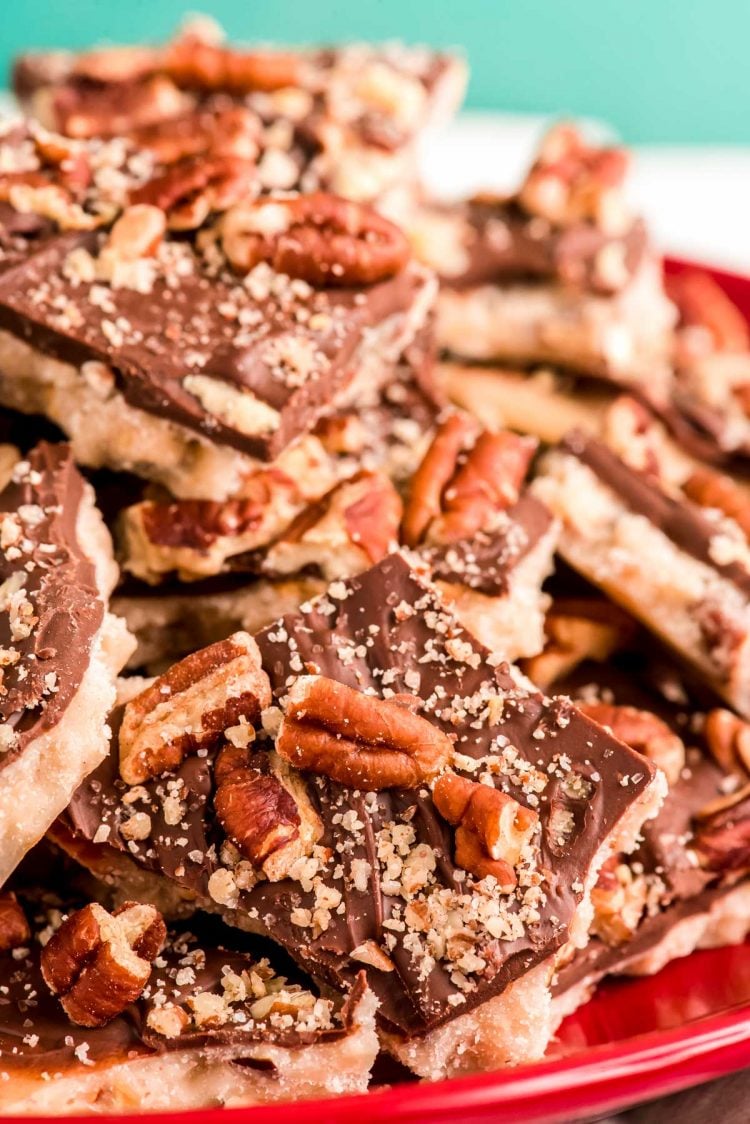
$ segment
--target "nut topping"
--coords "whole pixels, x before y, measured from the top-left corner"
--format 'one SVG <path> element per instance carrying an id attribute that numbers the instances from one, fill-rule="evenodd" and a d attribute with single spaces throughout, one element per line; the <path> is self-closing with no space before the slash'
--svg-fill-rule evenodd
<path id="1" fill-rule="evenodd" d="M 153 906 L 127 902 L 111 914 L 95 902 L 68 916 L 40 953 L 42 975 L 51 992 L 58 997 L 65 1012 L 74 1024 L 89 1027 L 104 1026 L 141 995 L 150 977 L 152 964 L 166 939 L 166 928 L 160 914 Z"/>
<path id="2" fill-rule="evenodd" d="M 281 199 L 247 200 L 233 207 L 219 220 L 218 231 L 226 257 L 237 271 L 248 272 L 261 262 L 267 263 L 276 271 L 320 287 L 366 285 L 385 280 L 399 272 L 409 262 L 410 250 L 407 238 L 395 225 L 370 208 L 329 194 L 316 193 Z"/>
<path id="3" fill-rule="evenodd" d="M 614 235 L 624 233 L 631 219 L 622 198 L 622 189 L 628 166 L 628 155 L 623 149 L 589 147 L 576 128 L 567 124 L 559 124 L 549 131 L 542 144 L 539 156 L 530 170 L 519 194 L 520 203 L 531 214 L 540 216 L 552 223 L 564 226 L 583 221 L 592 221 L 604 231 Z"/>
<path id="4" fill-rule="evenodd" d="M 666 292 L 679 309 L 681 325 L 690 332 L 688 343 L 695 349 L 699 330 L 705 338 L 705 345 L 700 351 L 718 351 L 741 352 L 750 350 L 750 329 L 744 315 L 730 299 L 721 287 L 709 274 L 693 270 L 666 278 Z M 690 360 L 689 347 L 687 356 L 678 356 Z"/>
<path id="5" fill-rule="evenodd" d="M 170 165 L 187 158 L 202 155 L 235 157 L 254 162 L 259 157 L 262 126 L 256 114 L 246 107 L 233 106 L 216 111 L 194 111 L 184 116 L 146 126 L 131 133 L 131 138 L 136 147 L 148 149 L 161 164 Z"/>
<path id="6" fill-rule="evenodd" d="M 714 871 L 729 872 L 747 869 L 750 865 L 750 784 L 735 793 L 712 804 L 701 811 L 695 833 L 693 845 L 703 866 Z"/>
<path id="7" fill-rule="evenodd" d="M 284 716 L 276 743 L 278 753 L 297 768 L 328 777 L 351 788 L 373 791 L 394 787 L 413 788 L 436 775 L 446 764 L 452 751 L 452 743 L 448 736 L 428 721 L 399 703 L 368 695 L 330 679 L 319 676 L 301 676 L 293 685 L 287 697 Z"/>
<path id="8" fill-rule="evenodd" d="M 166 228 L 165 216 L 161 209 L 147 204 L 135 204 L 126 208 L 114 224 L 107 239 L 102 255 L 108 254 L 121 261 L 133 261 L 153 255 L 156 251 L 164 236 Z"/>
<path id="9" fill-rule="evenodd" d="M 14 893 L 7 892 L 0 895 L 0 953 L 9 951 L 23 946 L 30 940 L 31 934 L 29 925 L 25 914 Z"/>
<path id="10" fill-rule="evenodd" d="M 614 736 L 645 756 L 664 772 L 670 785 L 678 780 L 685 765 L 685 747 L 680 737 L 673 732 L 670 727 L 653 713 L 630 706 L 620 706 L 604 703 L 578 703 L 578 709 L 594 721 L 610 730 Z"/>
<path id="11" fill-rule="evenodd" d="M 302 85 L 304 77 L 302 63 L 299 57 L 291 53 L 275 52 L 253 52 L 237 51 L 207 41 L 190 34 L 182 36 L 163 51 L 160 68 L 180 87 L 206 91 L 223 91 L 240 94 L 256 91 L 269 92 Z"/>
<path id="12" fill-rule="evenodd" d="M 493 787 L 468 780 L 452 772 L 446 772 L 437 781 L 433 790 L 433 797 L 437 810 L 448 823 L 456 826 L 455 841 L 455 863 L 479 879 L 492 875 L 503 891 L 511 889 L 518 883 L 514 869 L 539 824 L 536 812 L 521 805 L 507 794 Z"/>
<path id="13" fill-rule="evenodd" d="M 309 801 L 301 778 L 295 776 L 277 754 L 255 753 L 248 747 L 229 745 L 224 748 L 216 759 L 214 774 L 216 785 L 214 804 L 217 816 L 228 837 L 245 857 L 272 882 L 285 878 L 296 860 L 309 854 L 322 833 L 322 824 Z"/>
<path id="14" fill-rule="evenodd" d="M 495 515 L 511 506 L 518 498 L 519 491 L 536 447 L 536 440 L 507 432 L 493 433 L 485 431 L 476 436 L 476 423 L 464 415 L 452 414 L 441 426 L 414 476 L 402 528 L 404 543 L 413 547 L 422 542 L 445 544 L 471 537 L 489 524 Z"/>
<path id="15" fill-rule="evenodd" d="M 706 743 L 711 754 L 720 766 L 728 773 L 736 773 L 743 770 L 750 773 L 750 724 L 740 718 L 732 712 L 723 708 L 714 708 L 707 713 L 703 730 Z"/>
<path id="16" fill-rule="evenodd" d="M 259 720 L 261 712 L 271 701 L 270 683 L 261 666 L 261 659 L 256 643 L 247 633 L 237 632 L 227 639 L 208 646 L 178 662 L 126 705 L 119 737 L 121 775 L 128 785 L 139 784 L 166 771 L 176 769 L 188 754 L 216 745 L 224 730 L 238 724 L 242 716 L 251 724 Z"/>
<path id="17" fill-rule="evenodd" d="M 648 894 L 648 882 L 644 876 L 634 874 L 633 870 L 615 854 L 603 865 L 596 885 L 592 891 L 591 897 L 594 913 L 591 930 L 609 946 L 616 946 L 630 939 L 638 927 L 645 908 Z"/>
<path id="18" fill-rule="evenodd" d="M 175 230 L 190 230 L 201 226 L 210 213 L 225 211 L 249 194 L 254 194 L 257 189 L 257 169 L 254 161 L 230 155 L 210 155 L 206 157 L 188 157 L 172 165 L 164 172 L 131 193 L 130 204 L 147 204 L 157 207 L 166 213 L 169 227 Z"/>

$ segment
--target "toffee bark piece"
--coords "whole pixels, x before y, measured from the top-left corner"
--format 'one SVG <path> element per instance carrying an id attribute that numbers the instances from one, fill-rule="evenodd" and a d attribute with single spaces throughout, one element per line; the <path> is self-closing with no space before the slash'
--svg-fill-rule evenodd
<path id="1" fill-rule="evenodd" d="M 722 511 L 693 503 L 677 486 L 662 485 L 653 474 L 631 468 L 605 445 L 581 433 L 573 433 L 546 460 L 543 476 L 534 483 L 533 490 L 563 522 L 558 551 L 571 566 L 637 618 L 698 673 L 708 686 L 746 718 L 750 713 L 750 546 L 739 525 Z"/>
<path id="2" fill-rule="evenodd" d="M 374 1028 L 374 999 L 360 978 L 342 1005 L 319 997 L 307 984 L 287 981 L 268 960 L 243 949 L 249 942 L 235 939 L 229 931 L 197 922 L 202 935 L 174 926 L 155 964 L 143 995 L 104 1026 L 86 1029 L 70 1022 L 42 979 L 40 938 L 48 938 L 60 919 L 59 909 L 31 905 L 34 932 L 22 953 L 0 952 L 0 984 L 4 998 L 0 1045 L 0 1107 L 4 1113 L 76 1114 L 94 1111 L 121 1112 L 254 1104 L 366 1090 L 378 1046 Z"/>
<path id="3" fill-rule="evenodd" d="M 615 385 L 647 384 L 654 397 L 665 399 L 671 383 L 672 330 L 677 314 L 664 293 L 660 264 L 651 247 L 643 221 L 627 212 L 623 190 L 625 153 L 586 147 L 574 129 L 557 126 L 543 140 L 539 157 L 518 193 L 508 197 L 480 196 L 452 208 L 425 209 L 411 225 L 417 255 L 436 268 L 442 280 L 437 327 L 439 345 L 455 356 L 472 361 L 488 361 L 525 367 L 546 363 Z M 568 149 L 568 156 L 546 165 L 545 151 Z"/>
<path id="4" fill-rule="evenodd" d="M 25 412 L 43 413 L 69 434 L 78 460 L 92 467 L 106 466 L 135 472 L 166 484 L 180 498 L 218 499 L 241 491 L 246 478 L 312 430 L 322 417 L 377 395 L 377 390 L 393 380 L 399 358 L 425 322 L 435 287 L 423 270 L 412 265 L 393 278 L 363 289 L 316 290 L 259 266 L 244 280 L 224 272 L 213 276 L 189 242 L 163 242 L 146 300 L 142 289 L 111 286 L 82 277 L 104 245 L 104 235 L 52 237 L 43 248 L 7 269 L 0 278 L 0 400 Z M 84 274 L 71 277 L 72 260 Z"/>
<path id="5" fill-rule="evenodd" d="M 0 699 L 0 885 L 64 807 L 81 781 L 106 756 L 109 736 L 105 723 L 115 697 L 115 677 L 132 651 L 132 641 L 122 621 L 109 614 L 106 604 L 117 577 L 110 539 L 93 501 L 93 491 L 77 471 L 68 445 L 41 443 L 14 464 L 0 497 L 0 664 L 2 692 Z"/>
<path id="6" fill-rule="evenodd" d="M 323 776 L 296 775 L 323 828 L 322 836 L 287 879 L 268 883 L 226 842 L 214 813 L 212 757 L 189 757 L 177 771 L 129 791 L 118 777 L 116 753 L 78 790 L 63 824 L 80 856 L 95 842 L 88 864 L 106 872 L 107 858 L 129 877 L 147 875 L 156 891 L 165 881 L 240 927 L 270 935 L 315 976 L 337 989 L 349 986 L 363 967 L 380 1004 L 381 1035 L 388 1049 L 418 1074 L 433 1077 L 541 1057 L 549 1038 L 549 973 L 564 948 L 584 941 L 588 893 L 606 856 L 632 846 L 643 819 L 654 814 L 662 798 L 662 782 L 650 763 L 576 712 L 565 699 L 545 699 L 505 665 L 496 666 L 443 606 L 434 588 L 397 553 L 361 576 L 334 583 L 325 595 L 259 633 L 257 639 L 277 703 L 264 714 L 262 729 L 238 728 L 226 736 L 252 745 L 254 769 L 273 746 L 290 688 L 300 675 L 321 675 L 363 693 L 377 716 L 380 697 L 400 704 L 386 708 L 392 734 L 403 706 L 432 723 L 454 742 L 452 768 L 461 776 L 490 783 L 539 815 L 540 826 L 516 865 L 517 886 L 500 895 L 494 882 L 480 881 L 454 865 L 453 829 L 434 808 L 429 785 L 369 793 L 352 791 Z M 136 833 L 127 825 L 140 813 L 149 821 Z"/>
<path id="7" fill-rule="evenodd" d="M 204 119 L 214 103 L 223 115 L 244 109 L 258 119 L 259 179 L 270 188 L 288 190 L 303 173 L 305 190 L 325 189 L 359 201 L 374 201 L 396 213 L 413 207 L 419 192 L 416 142 L 427 127 L 451 117 L 461 101 L 466 82 L 466 66 L 457 56 L 394 44 L 373 47 L 365 44 L 283 51 L 222 43 L 220 29 L 195 20 L 163 47 L 110 47 L 75 54 L 26 54 L 15 60 L 13 86 L 25 108 L 51 129 L 77 137 L 131 136 L 141 143 L 157 145 L 161 154 L 201 154 L 226 144 L 228 128 L 217 129 Z"/>
<path id="8" fill-rule="evenodd" d="M 604 664 L 585 659 L 556 680 L 551 689 L 567 691 L 575 701 L 590 704 L 602 699 L 615 707 L 636 707 L 642 715 L 651 715 L 686 743 L 685 763 L 678 777 L 670 782 L 667 797 L 657 816 L 643 826 L 640 846 L 629 856 L 618 856 L 602 874 L 593 895 L 595 910 L 592 941 L 560 969 L 555 986 L 556 1017 L 561 1018 L 587 999 L 596 985 L 607 974 L 651 974 L 660 970 L 671 958 L 687 955 L 695 948 L 742 942 L 750 925 L 747 907 L 750 896 L 747 871 L 733 869 L 729 860 L 713 869 L 701 860 L 697 833 L 713 803 L 726 801 L 745 784 L 748 772 L 738 757 L 727 767 L 717 760 L 712 732 L 715 715 L 729 715 L 728 711 L 699 712 L 690 704 L 679 674 L 671 665 L 649 659 L 631 640 L 627 648 Z M 737 837 L 742 837 L 746 814 L 743 810 L 737 818 Z M 747 731 L 747 724 L 734 717 L 734 723 Z"/>

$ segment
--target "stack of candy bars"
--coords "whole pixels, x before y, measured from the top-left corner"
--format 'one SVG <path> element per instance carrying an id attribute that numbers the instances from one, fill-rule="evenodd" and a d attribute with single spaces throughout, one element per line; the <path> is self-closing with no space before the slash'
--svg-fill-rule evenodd
<path id="1" fill-rule="evenodd" d="M 747 324 L 709 276 L 685 273 L 665 279 L 643 222 L 626 204 L 624 152 L 590 147 L 571 125 L 553 128 L 518 193 L 449 206 L 428 200 L 417 175 L 416 148 L 426 128 L 457 107 L 465 75 L 461 60 L 420 49 L 351 46 L 291 52 L 226 45 L 212 22 L 197 20 L 166 45 L 20 57 L 13 78 L 25 115 L 2 125 L 0 149 L 0 1112 L 60 1114 L 253 1104 L 366 1090 L 377 1070 L 432 1080 L 540 1060 L 561 1021 L 611 972 L 650 972 L 699 945 L 738 942 L 750 926 L 750 503 L 745 485 L 750 368 Z"/>

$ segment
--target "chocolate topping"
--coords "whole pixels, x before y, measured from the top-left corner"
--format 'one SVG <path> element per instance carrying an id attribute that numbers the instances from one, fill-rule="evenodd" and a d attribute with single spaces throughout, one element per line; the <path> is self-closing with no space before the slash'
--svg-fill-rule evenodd
<path id="1" fill-rule="evenodd" d="M 637 271 L 644 258 L 648 243 L 646 229 L 642 220 L 636 220 L 623 236 L 613 236 L 601 230 L 595 223 L 582 221 L 566 227 L 555 227 L 546 220 L 526 213 L 515 197 L 480 197 L 471 200 L 460 209 L 459 217 L 466 225 L 467 232 L 463 247 L 467 257 L 466 267 L 459 275 L 440 278 L 447 287 L 458 289 L 472 288 L 480 285 L 529 280 L 553 280 L 595 292 L 609 293 L 620 289 Z M 618 253 L 618 270 L 610 277 L 601 265 L 603 252 L 611 254 Z"/>
<path id="2" fill-rule="evenodd" d="M 577 430 L 566 437 L 561 446 L 565 452 L 572 454 L 583 463 L 633 511 L 643 516 L 670 539 L 674 544 L 697 560 L 710 567 L 733 584 L 745 595 L 750 597 L 750 573 L 739 562 L 718 563 L 712 551 L 712 545 L 722 528 L 711 521 L 704 509 L 684 498 L 676 498 L 665 493 L 652 478 L 631 468 L 604 444 Z"/>
<path id="3" fill-rule="evenodd" d="M 327 595 L 263 631 L 257 639 L 276 696 L 281 698 L 299 673 L 312 671 L 374 694 L 414 694 L 421 702 L 419 713 L 455 737 L 455 769 L 473 779 L 484 777 L 539 813 L 542 828 L 534 859 L 510 896 L 488 891 L 453 865 L 452 831 L 433 806 L 429 787 L 359 794 L 321 777 L 308 777 L 308 794 L 324 826 L 310 881 L 259 882 L 238 895 L 236 910 L 282 945 L 302 966 L 339 988 L 351 983 L 361 965 L 351 952 L 368 941 L 385 948 L 394 965 L 392 972 L 366 967 L 368 981 L 380 1000 L 384 1024 L 405 1035 L 419 1035 L 501 992 L 508 984 L 561 947 L 581 896 L 588 869 L 599 847 L 654 776 L 650 764 L 575 711 L 566 699 L 545 699 L 519 685 L 505 667 L 493 668 L 487 653 L 464 633 L 401 554 L 392 555 L 358 578 L 334 584 Z M 163 812 L 164 777 L 146 785 L 145 803 L 153 822 L 149 839 L 125 841 L 120 829 L 134 808 L 124 804 L 116 752 L 79 788 L 67 813 L 72 827 L 87 839 L 103 838 L 139 863 L 206 897 L 209 877 L 217 868 L 223 838 L 211 810 L 212 772 L 211 758 L 190 757 L 167 781 L 183 794 L 180 826 L 169 827 Z M 427 933 L 403 921 L 407 904 L 460 912 L 479 959 L 456 960 L 428 943 Z M 406 857 L 421 843 L 434 850 L 434 867 L 425 896 L 400 892 L 397 838 L 409 840 Z M 330 903 L 321 916 L 321 891 Z"/>
<path id="4" fill-rule="evenodd" d="M 42 442 L 16 467 L 13 478 L 0 495 L 0 570 L 1 588 L 0 639 L 3 690 L 0 696 L 0 717 L 11 737 L 0 756 L 0 770 L 11 762 L 30 741 L 55 727 L 80 686 L 89 661 L 92 643 L 102 623 L 105 608 L 97 587 L 94 565 L 84 552 L 78 537 L 78 518 L 84 498 L 85 483 L 75 467 L 68 446 Z"/>

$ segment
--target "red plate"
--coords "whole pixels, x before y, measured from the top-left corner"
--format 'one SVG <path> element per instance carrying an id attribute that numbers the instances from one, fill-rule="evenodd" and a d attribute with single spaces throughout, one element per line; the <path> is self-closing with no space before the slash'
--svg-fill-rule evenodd
<path id="1" fill-rule="evenodd" d="M 750 1065 L 750 941 L 737 947 L 700 952 L 673 962 L 656 976 L 610 982 L 602 986 L 591 1001 L 564 1022 L 548 1059 L 535 1065 L 432 1084 L 404 1083 L 360 1096 L 273 1106 L 148 1116 L 148 1124 L 240 1124 L 246 1119 L 252 1124 L 377 1124 L 384 1120 L 397 1124 L 444 1124 L 561 1122 L 607 1112 L 688 1087 Z M 750 319 L 750 279 L 714 270 L 709 271 Z M 667 261 L 667 271 L 676 273 L 695 266 L 679 261 Z"/>

